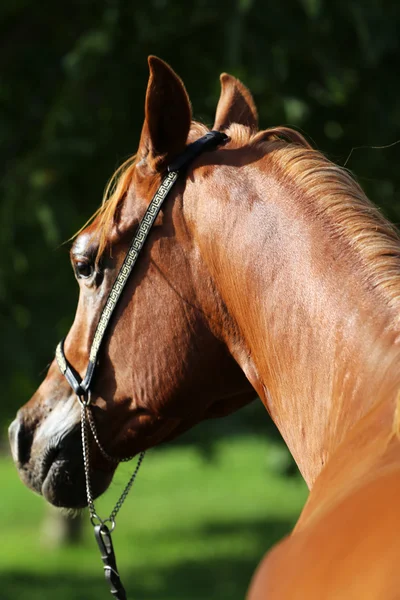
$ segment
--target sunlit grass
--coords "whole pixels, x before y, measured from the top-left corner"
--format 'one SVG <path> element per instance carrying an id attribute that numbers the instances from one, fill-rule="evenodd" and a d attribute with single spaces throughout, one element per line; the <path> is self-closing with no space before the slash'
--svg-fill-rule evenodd
<path id="1" fill-rule="evenodd" d="M 121 573 L 132 598 L 143 598 L 165 600 L 192 599 L 243 598 L 248 581 L 258 561 L 270 545 L 290 530 L 306 497 L 305 485 L 298 477 L 288 478 L 272 472 L 268 465 L 268 454 L 277 450 L 271 443 L 257 439 L 236 437 L 218 443 L 215 455 L 211 461 L 206 461 L 194 447 L 180 446 L 165 447 L 148 453 L 131 494 L 118 517 L 114 540 Z M 73 598 L 95 600 L 109 597 L 103 579 L 101 563 L 89 523 L 85 519 L 83 540 L 80 545 L 54 549 L 47 547 L 42 537 L 42 521 L 45 511 L 45 503 L 21 484 L 11 462 L 5 458 L 0 461 L 3 519 L 0 552 L 2 600 L 33 600 L 57 596 L 58 600 Z M 123 465 L 107 493 L 98 503 L 98 512 L 106 517 L 128 478 L 133 465 Z"/>

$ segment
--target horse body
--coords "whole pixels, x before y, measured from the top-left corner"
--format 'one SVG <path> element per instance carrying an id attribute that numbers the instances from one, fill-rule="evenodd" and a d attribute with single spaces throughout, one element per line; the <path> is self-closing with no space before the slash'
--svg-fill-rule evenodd
<path id="1" fill-rule="evenodd" d="M 230 413 L 253 399 L 255 389 L 280 430 L 312 492 L 294 531 L 261 564 L 250 588 L 249 599 L 344 598 L 395 598 L 400 578 L 395 568 L 400 546 L 394 529 L 400 492 L 397 401 L 400 387 L 399 350 L 400 244 L 396 233 L 367 200 L 350 176 L 315 151 L 295 132 L 281 127 L 256 133 L 257 114 L 249 92 L 235 79 L 223 74 L 215 128 L 224 130 L 231 139 L 224 147 L 201 156 L 189 170 L 158 219 L 134 276 L 128 283 L 101 356 L 93 394 L 94 414 L 102 444 L 115 456 L 131 455 L 175 436 L 206 418 Z M 146 100 L 146 116 L 137 157 L 127 165 L 112 196 L 74 243 L 70 257 L 81 288 L 77 314 L 65 344 L 65 353 L 78 372 L 83 373 L 97 319 L 139 219 L 157 187 L 167 162 L 206 130 L 192 122 L 188 97 L 179 79 L 163 62 L 153 58 Z M 53 363 L 44 382 L 9 430 L 14 457 L 24 481 L 57 505 L 80 506 L 85 502 L 79 443 L 76 434 L 79 412 L 70 389 Z M 94 495 L 102 493 L 112 478 L 115 466 L 108 464 L 92 446 Z M 68 470 L 76 476 L 67 478 L 62 474 Z"/>
<path id="2" fill-rule="evenodd" d="M 399 594 L 398 554 L 399 548 L 396 529 L 397 509 L 400 498 L 400 477 L 398 440 L 390 432 L 393 416 L 393 405 L 384 402 L 364 417 L 338 449 L 315 482 L 306 505 L 293 533 L 276 547 L 262 562 L 254 578 L 248 600 L 268 599 L 337 598 L 396 599 Z"/>

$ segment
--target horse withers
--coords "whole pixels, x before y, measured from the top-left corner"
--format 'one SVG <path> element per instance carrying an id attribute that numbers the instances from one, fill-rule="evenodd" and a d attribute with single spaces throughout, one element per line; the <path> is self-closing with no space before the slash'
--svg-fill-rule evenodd
<path id="1" fill-rule="evenodd" d="M 397 565 L 400 548 L 396 526 L 400 496 L 399 395 L 400 287 L 400 241 L 396 232 L 367 199 L 350 175 L 310 147 L 300 134 L 282 126 L 258 132 L 257 112 L 249 91 L 235 78 L 223 73 L 214 129 L 226 133 L 227 142 L 198 156 L 178 180 L 156 220 L 133 273 L 127 282 L 98 355 L 91 393 L 92 415 L 101 445 L 111 456 L 124 458 L 171 439 L 205 419 L 231 413 L 251 401 L 257 393 L 280 430 L 309 487 L 311 495 L 293 532 L 263 559 L 250 586 L 249 600 L 336 599 L 392 600 L 399 597 L 400 581 Z M 105 202 L 71 245 L 71 262 L 80 290 L 76 317 L 64 343 L 64 353 L 76 374 L 83 379 L 97 324 L 137 226 L 171 162 L 208 129 L 192 120 L 189 98 L 180 79 L 163 61 L 150 56 L 150 74 L 145 103 L 145 119 L 137 153 L 116 174 Z M 9 428 L 12 452 L 22 480 L 56 506 L 82 507 L 86 502 L 80 431 L 80 407 L 75 394 L 54 360 L 43 383 Z M 108 488 L 117 463 L 108 461 L 92 439 L 90 473 L 94 497 Z"/>

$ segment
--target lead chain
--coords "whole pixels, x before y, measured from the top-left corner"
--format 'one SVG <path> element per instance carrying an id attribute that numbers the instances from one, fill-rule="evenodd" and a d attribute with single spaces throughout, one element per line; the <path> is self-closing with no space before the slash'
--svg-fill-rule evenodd
<path id="1" fill-rule="evenodd" d="M 108 461 L 117 463 L 126 462 L 130 461 L 135 455 L 130 456 L 122 458 L 113 457 L 106 452 L 104 448 L 100 442 L 98 437 L 96 428 L 91 410 L 88 410 L 86 414 L 87 420 L 89 424 L 93 437 L 99 449 L 102 454 Z M 86 405 L 88 407 L 90 403 Z"/>
<path id="2" fill-rule="evenodd" d="M 144 451 L 140 452 L 137 464 L 130 478 L 121 495 L 117 501 L 109 517 L 103 520 L 97 515 L 94 502 L 90 479 L 90 473 L 89 458 L 88 423 L 96 442 L 105 457 L 110 459 L 114 462 L 122 462 L 129 459 L 118 460 L 111 457 L 106 453 L 100 445 L 92 416 L 90 411 L 90 407 L 81 401 L 81 430 L 84 466 L 87 502 L 92 525 L 109 523 L 111 532 L 115 527 L 115 519 L 125 500 L 136 478 L 138 472 L 143 460 L 145 453 Z"/>

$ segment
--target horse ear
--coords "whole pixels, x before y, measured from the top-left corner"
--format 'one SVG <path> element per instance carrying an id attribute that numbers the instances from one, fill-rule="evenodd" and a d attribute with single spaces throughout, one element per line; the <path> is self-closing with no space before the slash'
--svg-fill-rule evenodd
<path id="1" fill-rule="evenodd" d="M 249 127 L 254 130 L 258 130 L 258 119 L 257 110 L 252 96 L 249 90 L 236 78 L 226 73 L 222 73 L 220 77 L 221 87 L 221 93 L 217 107 L 215 121 L 213 129 L 218 130 L 223 130 L 229 127 L 230 123 L 238 123 Z"/>
<path id="2" fill-rule="evenodd" d="M 141 159 L 147 159 L 156 170 L 163 168 L 167 162 L 184 149 L 190 129 L 192 116 L 190 102 L 184 86 L 181 80 L 173 70 L 162 60 L 154 56 L 149 56 L 148 61 L 150 72 L 145 101 L 145 119 L 140 140 L 138 153 Z"/>

